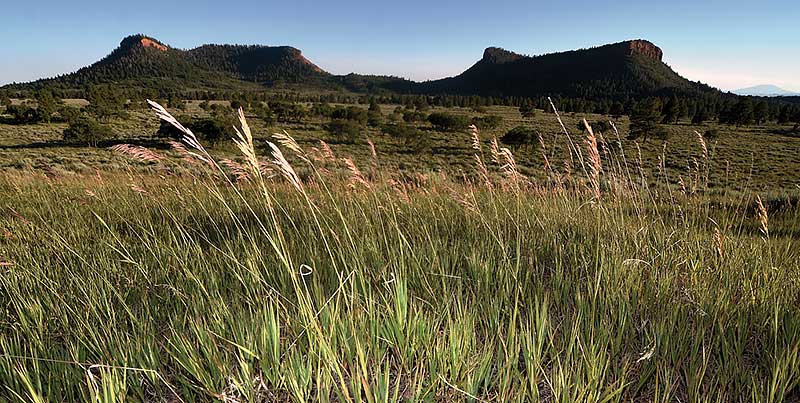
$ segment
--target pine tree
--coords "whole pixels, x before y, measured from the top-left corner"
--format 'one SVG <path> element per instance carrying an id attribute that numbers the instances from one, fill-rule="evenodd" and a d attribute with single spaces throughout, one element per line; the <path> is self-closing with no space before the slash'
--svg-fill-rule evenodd
<path id="1" fill-rule="evenodd" d="M 662 108 L 659 98 L 648 98 L 637 103 L 630 117 L 630 132 L 628 138 L 633 139 L 642 138 L 647 139 L 648 135 L 655 134 L 659 128 L 658 123 L 663 119 L 661 114 Z"/>
<path id="2" fill-rule="evenodd" d="M 680 112 L 680 105 L 679 101 L 677 97 L 673 95 L 669 100 L 663 107 L 663 123 L 668 123 L 677 122 L 679 118 Z"/>
<path id="3" fill-rule="evenodd" d="M 38 120 L 49 123 L 51 120 L 53 115 L 58 109 L 58 103 L 51 90 L 47 88 L 43 88 L 37 92 L 36 96 Z"/>

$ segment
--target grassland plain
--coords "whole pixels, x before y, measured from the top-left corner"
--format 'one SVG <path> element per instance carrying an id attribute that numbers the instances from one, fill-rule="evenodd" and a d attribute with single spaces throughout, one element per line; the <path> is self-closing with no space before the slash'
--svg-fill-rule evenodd
<path id="1" fill-rule="evenodd" d="M 780 193 L 798 188 L 800 177 L 800 137 L 791 134 L 791 127 L 772 124 L 739 127 L 712 123 L 693 125 L 687 122 L 665 126 L 670 133 L 669 140 L 647 139 L 636 142 L 624 139 L 628 127 L 627 116 L 614 121 L 622 137 L 621 142 L 628 156 L 640 163 L 650 179 L 656 177 L 661 167 L 669 173 L 668 178 L 677 185 L 681 175 L 690 171 L 701 154 L 697 146 L 696 132 L 716 131 L 716 137 L 707 141 L 714 157 L 715 168 L 709 171 L 709 187 L 725 191 L 747 189 Z M 377 128 L 370 128 L 354 143 L 342 142 L 324 130 L 324 120 L 310 117 L 299 123 L 277 123 L 266 126 L 260 119 L 250 116 L 257 148 L 264 153 L 270 151 L 265 142 L 273 133 L 288 130 L 301 145 L 315 146 L 319 140 L 325 140 L 338 155 L 351 157 L 355 160 L 368 160 L 370 154 L 367 138 L 372 141 L 383 156 L 381 165 L 384 170 L 422 173 L 443 172 L 455 176 L 473 173 L 469 132 L 439 132 L 422 123 L 417 124 L 429 137 L 428 147 L 417 151 L 412 150 L 400 139 L 384 134 Z M 106 147 L 93 148 L 64 144 L 61 140 L 65 124 L 0 125 L 0 170 L 29 170 L 68 174 L 119 170 L 122 160 Z M 494 106 L 481 113 L 465 108 L 434 108 L 430 111 L 442 111 L 469 116 L 497 115 L 504 119 L 496 129 L 483 133 L 484 137 L 501 136 L 514 126 L 529 125 L 542 135 L 551 164 L 562 165 L 569 155 L 561 126 L 553 114 L 540 111 L 532 118 L 523 118 L 515 107 Z M 103 144 L 131 143 L 164 149 L 169 147 L 163 139 L 155 136 L 160 123 L 149 111 L 132 111 L 127 117 L 110 121 L 117 139 Z M 543 154 L 539 144 L 512 148 L 521 173 L 542 179 Z M 578 137 L 582 135 L 576 128 L 584 117 L 590 122 L 609 121 L 607 116 L 588 114 L 567 114 L 562 116 L 563 123 L 572 135 Z M 209 147 L 223 158 L 240 158 L 230 142 Z M 198 105 L 199 101 L 189 101 L 186 114 L 193 116 L 208 116 Z M 611 144 L 619 139 L 613 131 L 600 134 Z M 389 116 L 398 105 L 381 105 L 384 116 Z M 83 100 L 67 100 L 67 104 L 84 105 Z"/>
<path id="2" fill-rule="evenodd" d="M 714 148 L 678 125 L 665 153 L 661 143 L 634 145 L 574 132 L 568 143 L 553 115 L 540 125 L 546 148 L 502 149 L 489 141 L 492 133 L 438 134 L 428 155 L 406 154 L 394 140 L 375 135 L 375 154 L 366 143 L 323 145 L 316 124 L 288 128 L 296 137 L 268 137 L 274 131 L 254 123 L 252 138 L 244 128 L 237 144 L 207 150 L 190 137 L 185 150 L 126 148 L 131 162 L 107 150 L 52 149 L 88 167 L 75 173 L 12 169 L 2 175 L 0 209 L 0 399 L 11 401 L 176 402 L 340 401 L 351 402 L 432 401 L 673 402 L 779 402 L 800 400 L 800 252 L 796 246 L 800 224 L 791 155 L 781 138 L 781 149 L 742 148 L 743 139 L 722 131 Z M 789 166 L 779 172 L 750 169 L 756 157 L 728 159 L 749 152 L 770 160 L 778 152 Z M 158 123 L 138 114 L 142 126 L 143 139 Z M 118 165 L 112 172 L 94 172 L 105 160 Z M 424 167 L 415 175 L 401 173 L 403 166 Z M 47 140 L 18 134 L 19 143 Z M 667 169 L 658 170 L 658 155 L 665 155 Z M 752 145 L 771 141 L 753 134 Z M 565 126 L 575 127 L 575 118 L 565 117 Z M 461 168 L 437 171 L 437 164 Z"/>

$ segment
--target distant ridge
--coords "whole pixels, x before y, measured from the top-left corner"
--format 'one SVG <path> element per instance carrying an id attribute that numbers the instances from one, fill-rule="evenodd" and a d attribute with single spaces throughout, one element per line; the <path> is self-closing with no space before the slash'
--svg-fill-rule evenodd
<path id="1" fill-rule="evenodd" d="M 774 85 L 768 85 L 760 85 L 739 89 L 732 91 L 734 94 L 746 96 L 763 96 L 767 97 L 788 96 L 800 96 L 800 93 L 797 93 L 785 90 Z"/>
<path id="2" fill-rule="evenodd" d="M 9 85 L 3 88 L 33 90 L 46 86 L 64 89 L 79 90 L 93 84 L 112 84 L 123 88 L 165 91 L 258 91 L 270 87 L 287 85 L 313 89 L 346 90 L 363 93 L 377 93 L 432 94 L 532 97 L 548 96 L 573 98 L 626 100 L 656 95 L 694 95 L 720 92 L 708 86 L 683 78 L 663 62 L 663 50 L 647 40 L 637 39 L 590 48 L 535 56 L 527 56 L 497 47 L 486 48 L 480 60 L 458 76 L 419 83 L 396 77 L 353 74 L 337 76 L 328 73 L 306 58 L 299 49 L 290 46 L 228 45 L 207 44 L 188 50 L 177 49 L 152 37 L 140 34 L 125 37 L 116 49 L 102 59 L 73 73 L 29 83 Z"/>
<path id="3" fill-rule="evenodd" d="M 189 50 L 176 49 L 154 38 L 140 34 L 125 37 L 116 49 L 102 59 L 73 73 L 13 86 L 22 89 L 33 89 L 45 86 L 51 86 L 74 89 L 94 84 L 114 84 L 122 87 L 192 89 L 226 90 L 231 89 L 256 89 L 282 82 L 290 83 L 311 81 L 330 75 L 306 59 L 300 50 L 289 46 L 233 45 L 205 45 Z"/>
<path id="4" fill-rule="evenodd" d="M 713 92 L 714 88 L 682 78 L 662 61 L 663 51 L 651 42 L 639 39 L 585 49 L 529 57 L 496 47 L 487 48 L 479 61 L 459 76 L 422 83 L 418 86 L 422 92 L 441 93 L 474 94 L 488 96 L 540 96 L 547 95 L 596 99 L 603 98 L 633 98 L 664 93 L 691 94 Z"/>

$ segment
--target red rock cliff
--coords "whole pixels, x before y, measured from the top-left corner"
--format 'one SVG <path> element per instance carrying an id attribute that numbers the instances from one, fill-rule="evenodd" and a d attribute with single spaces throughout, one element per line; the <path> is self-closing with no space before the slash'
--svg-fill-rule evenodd
<path id="1" fill-rule="evenodd" d="M 622 43 L 627 46 L 627 54 L 630 55 L 637 53 L 656 60 L 661 61 L 663 56 L 662 50 L 651 42 L 644 40 L 632 40 Z"/>

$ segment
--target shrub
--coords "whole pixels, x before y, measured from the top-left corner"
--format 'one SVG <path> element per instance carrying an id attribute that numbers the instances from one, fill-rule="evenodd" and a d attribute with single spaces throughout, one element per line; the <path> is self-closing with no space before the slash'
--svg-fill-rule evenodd
<path id="1" fill-rule="evenodd" d="M 482 130 L 492 130 L 498 128 L 502 124 L 503 120 L 502 116 L 494 115 L 489 115 L 485 116 L 474 117 L 471 122 L 477 127 Z"/>
<path id="2" fill-rule="evenodd" d="M 712 140 L 717 138 L 718 136 L 718 130 L 716 129 L 708 129 L 703 133 L 703 137 L 706 139 L 708 139 Z"/>
<path id="3" fill-rule="evenodd" d="M 232 114 L 228 113 L 219 113 L 207 118 L 203 118 L 195 119 L 190 123 L 188 128 L 200 139 L 214 144 L 224 139 L 229 139 L 235 136 L 234 127 L 237 123 Z"/>
<path id="4" fill-rule="evenodd" d="M 355 106 L 350 106 L 348 107 L 338 107 L 333 110 L 330 117 L 335 120 L 344 120 L 356 122 L 362 125 L 367 123 L 368 119 L 368 113 L 365 109 Z"/>
<path id="5" fill-rule="evenodd" d="M 80 117 L 70 124 L 63 132 L 63 140 L 68 143 L 89 145 L 95 148 L 99 142 L 113 137 L 113 133 L 110 128 L 97 122 L 96 120 L 88 117 Z"/>
<path id="6" fill-rule="evenodd" d="M 71 123 L 77 120 L 81 116 L 82 112 L 82 108 L 78 107 L 67 106 L 63 106 L 59 108 L 58 113 L 61 122 Z"/>
<path id="7" fill-rule="evenodd" d="M 35 109 L 27 105 L 19 104 L 21 105 L 8 105 L 6 108 L 6 113 L 11 115 L 12 119 L 15 124 L 29 124 L 37 122 L 39 119 L 39 115 Z"/>
<path id="8" fill-rule="evenodd" d="M 435 112 L 428 116 L 428 120 L 437 130 L 448 131 L 466 130 L 469 124 L 467 118 L 463 116 L 441 112 Z"/>
<path id="9" fill-rule="evenodd" d="M 357 137 L 359 136 L 363 129 L 364 126 L 353 120 L 337 119 L 333 119 L 326 127 L 328 132 L 336 137 L 339 141 L 349 143 L 354 143 Z"/>
<path id="10" fill-rule="evenodd" d="M 407 123 L 420 122 L 426 120 L 426 115 L 420 112 L 412 110 L 402 110 L 402 120 Z"/>
<path id="11" fill-rule="evenodd" d="M 237 123 L 232 114 L 219 113 L 206 118 L 192 118 L 186 115 L 182 115 L 175 117 L 178 121 L 193 132 L 199 139 L 210 143 L 215 144 L 223 139 L 232 138 L 235 134 L 234 127 Z M 185 134 L 170 124 L 162 120 L 156 135 L 160 137 L 176 139 L 180 139 Z"/>
<path id="12" fill-rule="evenodd" d="M 161 119 L 159 128 L 156 133 L 156 136 L 165 138 L 176 139 L 180 139 L 185 134 L 171 124 Z M 180 123 L 191 129 L 191 127 L 193 120 L 192 118 L 186 115 L 179 115 L 175 117 Z"/>
<path id="13" fill-rule="evenodd" d="M 529 144 L 533 142 L 537 137 L 537 135 L 533 128 L 526 126 L 517 126 L 508 131 L 501 139 L 502 142 L 511 145 L 518 145 Z"/>
<path id="14" fill-rule="evenodd" d="M 403 145 L 413 151 L 418 152 L 430 148 L 430 138 L 426 133 L 413 126 L 405 124 L 386 124 L 381 127 L 383 133 L 395 138 L 402 139 Z"/>

